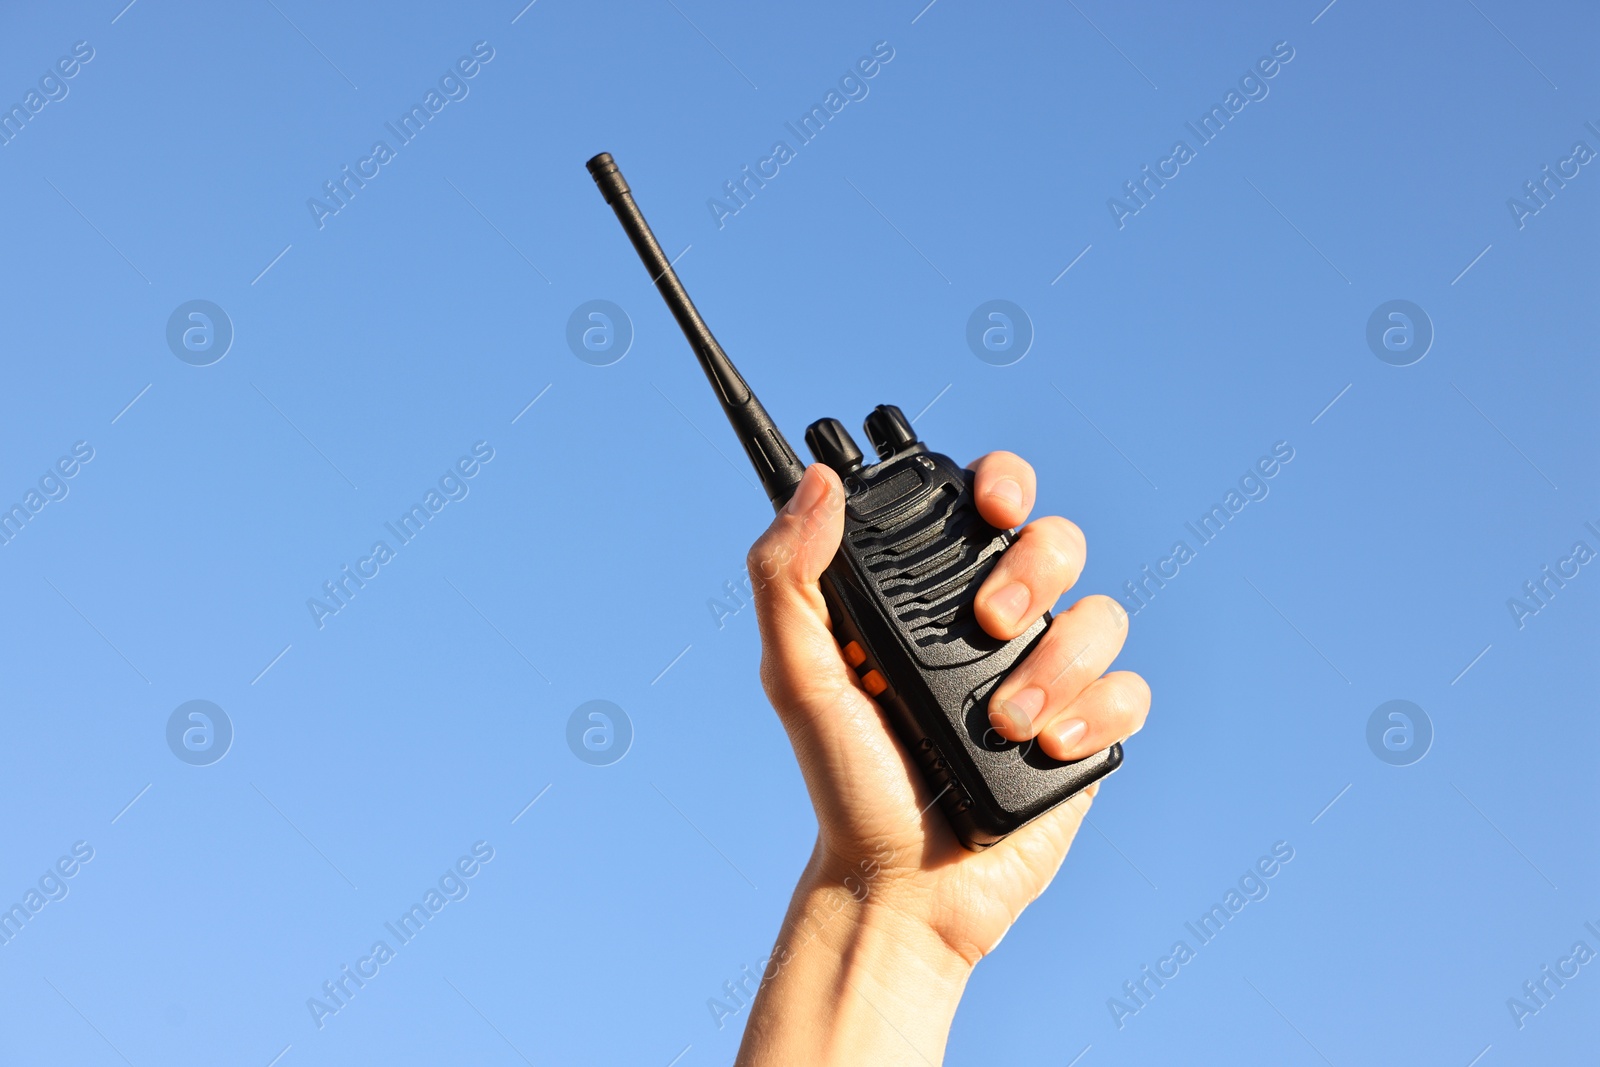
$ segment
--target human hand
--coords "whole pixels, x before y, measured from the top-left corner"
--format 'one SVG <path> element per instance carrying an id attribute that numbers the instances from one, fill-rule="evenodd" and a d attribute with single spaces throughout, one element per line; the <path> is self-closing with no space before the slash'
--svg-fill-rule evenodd
<path id="1" fill-rule="evenodd" d="M 901 945 L 926 939 L 927 954 L 952 958 L 920 961 L 957 978 L 996 945 L 1024 908 L 1046 888 L 1064 858 L 1096 789 L 1095 785 L 981 853 L 965 851 L 934 804 L 935 797 L 875 702 L 860 687 L 833 637 L 818 579 L 839 548 L 843 525 L 843 488 L 832 470 L 813 464 L 789 503 L 750 551 L 748 562 L 762 635 L 762 682 L 790 737 L 819 821 L 818 842 L 796 900 L 820 887 L 847 884 L 871 863 L 871 892 L 852 915 L 851 923 L 887 925 Z M 1090 595 L 1053 619 L 1044 637 L 990 699 L 991 722 L 1003 736 L 1018 741 L 1034 740 L 1046 754 L 1059 759 L 1083 758 L 1141 729 L 1149 707 L 1150 691 L 1138 674 L 1105 673 L 1126 640 L 1128 614 L 1110 597 Z M 1022 633 L 1076 582 L 1085 560 L 1084 535 L 1068 520 L 1050 515 L 1026 525 L 982 585 L 974 606 L 978 621 L 995 638 L 1010 639 Z M 1033 506 L 1036 483 L 1032 467 L 1012 453 L 996 452 L 974 462 L 976 506 L 986 521 L 1001 529 L 1021 525 Z M 893 978 L 878 974 L 875 985 L 892 993 Z"/>

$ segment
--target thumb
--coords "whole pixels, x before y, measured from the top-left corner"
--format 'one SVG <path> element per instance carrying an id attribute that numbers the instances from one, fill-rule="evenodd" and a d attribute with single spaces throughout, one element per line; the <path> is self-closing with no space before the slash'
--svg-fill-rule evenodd
<path id="1" fill-rule="evenodd" d="M 789 501 L 746 556 L 763 646 L 764 674 L 775 702 L 782 697 L 799 695 L 797 688 L 829 661 L 840 659 L 827 625 L 828 613 L 817 581 L 836 554 L 842 538 L 845 493 L 836 473 L 817 463 L 807 469 Z"/>

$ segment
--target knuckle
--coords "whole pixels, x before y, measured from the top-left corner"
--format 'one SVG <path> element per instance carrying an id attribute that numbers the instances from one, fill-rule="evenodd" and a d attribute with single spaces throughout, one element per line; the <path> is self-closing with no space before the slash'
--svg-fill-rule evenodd
<path id="1" fill-rule="evenodd" d="M 1130 699 L 1136 714 L 1142 717 L 1147 714 L 1152 702 L 1152 693 L 1148 683 L 1141 675 L 1132 672 L 1125 674 L 1127 687 L 1132 691 Z"/>
<path id="2" fill-rule="evenodd" d="M 1053 574 L 1072 575 L 1079 571 L 1083 557 L 1083 537 L 1081 531 L 1070 521 L 1058 516 L 1046 516 L 1035 521 L 1030 527 L 1038 531 L 1036 551 Z"/>
<path id="3" fill-rule="evenodd" d="M 1128 613 L 1118 601 L 1104 594 L 1092 594 L 1079 603 L 1097 615 L 1110 619 L 1115 629 L 1120 632 L 1127 630 L 1129 623 Z"/>
<path id="4" fill-rule="evenodd" d="M 788 543 L 776 529 L 769 529 L 749 549 L 746 559 L 746 567 L 754 586 L 759 589 L 774 580 L 780 573 L 788 557 Z"/>
<path id="5" fill-rule="evenodd" d="M 1059 628 L 1059 618 L 1052 625 L 1049 632 L 1054 638 L 1048 645 L 1038 650 L 1041 660 L 1039 664 L 1041 679 L 1049 690 L 1062 685 L 1075 689 L 1088 680 L 1084 676 L 1088 669 L 1089 652 L 1093 643 L 1086 644 L 1067 635 L 1064 628 Z"/>
<path id="6" fill-rule="evenodd" d="M 763 537 L 752 544 L 747 553 L 745 562 L 747 571 L 754 582 L 759 584 L 764 576 L 763 567 L 768 555 L 764 545 L 765 538 Z"/>
<path id="7" fill-rule="evenodd" d="M 1119 683 L 1110 687 L 1106 701 L 1107 709 L 1117 722 L 1127 722 L 1136 718 L 1139 713 L 1140 702 L 1135 688 L 1119 680 Z"/>
<path id="8" fill-rule="evenodd" d="M 1080 561 L 1086 558 L 1086 538 L 1081 528 L 1074 522 L 1063 517 L 1057 517 L 1062 526 L 1065 541 L 1072 549 L 1075 555 Z"/>
<path id="9" fill-rule="evenodd" d="M 1150 692 L 1148 686 L 1140 676 L 1131 672 L 1120 672 L 1107 678 L 1103 700 L 1103 707 L 1107 716 L 1120 732 L 1132 732 L 1141 728 L 1150 706 Z"/>

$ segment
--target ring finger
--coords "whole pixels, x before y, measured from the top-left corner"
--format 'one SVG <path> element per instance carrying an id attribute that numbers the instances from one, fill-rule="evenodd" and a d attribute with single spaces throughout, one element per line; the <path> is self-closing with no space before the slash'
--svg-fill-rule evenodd
<path id="1" fill-rule="evenodd" d="M 1115 600 L 1105 596 L 1087 596 L 1053 619 L 1043 639 L 992 695 L 989 704 L 990 722 L 999 734 L 1011 740 L 1022 741 L 1030 739 L 1106 670 L 1120 652 L 1127 634 L 1127 614 Z"/>

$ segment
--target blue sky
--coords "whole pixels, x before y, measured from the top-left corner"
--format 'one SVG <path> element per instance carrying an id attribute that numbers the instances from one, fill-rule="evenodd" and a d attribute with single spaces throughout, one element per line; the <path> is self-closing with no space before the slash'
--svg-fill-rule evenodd
<path id="1" fill-rule="evenodd" d="M 1552 1064 L 1596 1047 L 1600 965 L 1563 964 L 1579 941 L 1600 952 L 1594 765 L 1600 489 L 1594 472 L 1596 167 L 1595 12 L 1574 3 L 1243 4 L 1204 13 L 1154 5 L 823 4 L 772 10 L 704 2 L 316 6 L 289 0 L 221 6 L 118 0 L 11 8 L 0 22 L 1 184 L 10 236 L 0 275 L 8 386 L 0 395 L 0 506 L 17 507 L 0 553 L 6 693 L 0 903 L 40 902 L 0 951 L 4 1059 L 83 1063 L 620 1062 L 729 1063 L 743 1016 L 718 1029 L 705 1003 L 766 954 L 815 828 L 785 740 L 758 687 L 755 620 L 730 591 L 769 512 L 688 351 L 582 167 L 597 150 L 614 153 L 710 324 L 794 443 L 809 421 L 899 403 L 931 446 L 961 459 L 1010 448 L 1038 467 L 1041 509 L 1079 522 L 1091 547 L 1079 591 L 1113 593 L 1163 567 L 1167 582 L 1140 607 L 1121 663 L 1150 679 L 1155 707 L 1055 883 L 973 978 L 950 1040 L 949 1063 Z M 1293 857 L 1146 1004 L 1124 992 L 1276 846 Z M 1032 345 L 1014 362 L 969 347 L 969 318 L 996 299 L 1021 309 Z M 424 929 L 379 964 L 371 946 L 432 890 L 442 902 Z M 347 966 L 377 972 L 333 1015 L 306 1007 Z M 1547 966 L 1580 968 L 1542 1005 L 1523 990 Z M 620 359 L 581 348 L 591 324 L 629 338 Z M 1229 519 L 1209 541 L 1188 529 L 1217 505 Z"/>

